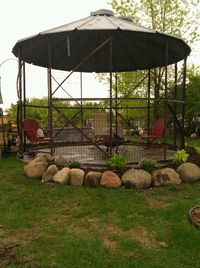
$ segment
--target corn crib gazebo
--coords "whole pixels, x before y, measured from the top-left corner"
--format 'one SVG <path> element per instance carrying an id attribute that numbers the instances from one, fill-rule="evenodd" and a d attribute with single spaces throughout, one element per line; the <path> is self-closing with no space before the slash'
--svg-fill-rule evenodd
<path id="1" fill-rule="evenodd" d="M 120 17 L 115 17 L 112 11 L 106 10 L 97 10 L 85 18 L 38 34 L 18 41 L 13 48 L 13 53 L 19 60 L 18 92 L 19 98 L 18 125 L 20 140 L 20 154 L 24 155 L 27 151 L 27 146 L 22 124 L 27 115 L 28 109 L 37 108 L 30 105 L 26 99 L 26 78 L 25 63 L 47 68 L 48 88 L 48 103 L 45 107 L 37 106 L 38 109 L 48 109 L 48 128 L 50 132 L 50 154 L 65 156 L 67 161 L 77 160 L 85 164 L 105 164 L 106 160 L 117 152 L 125 153 L 129 163 L 136 162 L 145 157 L 153 158 L 151 153 L 160 152 L 156 160 L 166 160 L 168 156 L 168 130 L 170 130 L 171 143 L 174 149 L 184 146 L 185 85 L 186 81 L 186 60 L 191 48 L 181 39 L 137 25 L 130 18 Z M 130 132 L 138 131 L 139 124 L 125 116 L 131 111 L 137 110 L 139 115 L 144 112 L 145 121 L 142 126 L 148 129 L 156 118 L 156 113 L 158 108 L 160 109 L 165 125 L 162 147 L 155 150 L 154 146 L 148 146 L 149 139 L 147 139 L 147 147 L 140 143 L 128 138 Z M 82 73 L 106 73 L 109 79 L 108 96 L 99 98 L 91 97 L 84 98 L 82 83 Z M 118 90 L 119 80 L 117 75 L 121 72 L 135 72 L 140 70 L 143 78 L 123 95 Z M 76 97 L 71 96 L 63 86 L 73 73 L 81 72 L 80 95 Z M 67 71 L 66 77 L 60 82 L 57 81 L 53 75 L 53 70 Z M 56 127 L 53 119 L 55 112 L 62 120 L 62 125 Z M 143 97 L 133 97 L 132 93 L 137 89 L 143 92 Z M 155 86 L 162 88 L 162 94 L 156 95 Z M 61 89 L 67 95 L 61 98 L 58 93 Z M 141 102 L 143 105 L 135 106 L 135 102 Z M 142 150 L 138 149 L 137 144 L 142 146 Z M 89 113 L 89 118 L 85 115 Z"/>

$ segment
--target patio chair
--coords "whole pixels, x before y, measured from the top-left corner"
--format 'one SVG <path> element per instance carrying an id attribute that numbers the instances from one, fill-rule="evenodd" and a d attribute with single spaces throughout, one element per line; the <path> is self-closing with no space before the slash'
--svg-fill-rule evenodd
<path id="1" fill-rule="evenodd" d="M 50 146 L 51 144 L 51 138 L 45 136 L 43 131 L 39 127 L 39 123 L 37 120 L 31 119 L 25 119 L 22 123 L 22 127 L 24 131 L 24 134 L 27 140 L 30 142 L 33 147 L 32 147 L 28 150 L 28 154 L 31 156 L 33 156 L 37 155 L 39 151 L 42 152 L 40 149 L 41 145 L 44 147 L 45 144 Z M 49 132 L 48 130 L 45 130 L 45 134 Z M 47 153 L 46 150 L 45 152 Z"/>
<path id="2" fill-rule="evenodd" d="M 108 114 L 106 113 L 94 113 L 93 116 L 93 121 L 94 137 L 94 141 L 103 141 L 108 140 L 108 139 L 110 135 L 109 131 Z"/>
<path id="3" fill-rule="evenodd" d="M 142 139 L 142 142 L 146 141 L 149 147 L 150 146 L 156 141 L 160 139 L 163 139 L 165 134 L 165 119 L 163 118 L 159 118 L 154 122 L 153 127 L 148 130 L 148 131 L 146 130 L 142 133 L 141 131 L 140 135 Z"/>
<path id="4" fill-rule="evenodd" d="M 118 146 L 123 145 L 125 144 L 124 140 L 121 136 L 120 138 L 120 133 L 116 133 L 115 125 L 114 127 L 113 125 L 112 132 L 112 137 L 110 137 L 110 128 L 108 120 L 108 114 L 106 113 L 95 113 L 93 114 L 93 118 L 94 138 L 94 142 L 101 142 L 105 147 L 106 145 L 106 151 L 108 152 L 110 147 L 115 148 L 116 146 L 116 151 L 117 153 Z M 118 127 L 118 132 L 120 132 L 119 129 Z"/>

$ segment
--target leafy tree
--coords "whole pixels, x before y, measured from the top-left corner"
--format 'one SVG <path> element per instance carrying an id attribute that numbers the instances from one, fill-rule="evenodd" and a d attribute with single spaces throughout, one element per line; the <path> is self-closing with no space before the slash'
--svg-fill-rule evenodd
<path id="1" fill-rule="evenodd" d="M 70 120 L 76 125 L 78 126 L 82 124 L 84 125 L 88 119 L 92 118 L 92 113 L 100 111 L 104 104 L 101 102 L 98 103 L 86 102 L 82 104 L 82 113 L 81 111 L 81 107 L 80 103 L 75 103 L 71 104 L 68 102 L 62 101 L 54 102 L 54 107 L 58 107 L 58 111 L 53 109 L 52 117 L 53 127 L 61 127 L 66 126 L 64 127 L 71 126 L 68 120 L 65 119 L 65 117 Z M 32 99 L 27 99 L 26 104 L 32 106 L 26 108 L 26 118 L 33 118 L 39 121 L 42 128 L 48 128 L 48 108 L 47 110 L 48 102 L 48 98 L 37 99 L 39 98 L 30 98 Z M 12 120 L 17 121 L 17 104 L 11 104 L 11 107 L 5 111 L 10 115 Z"/>
<path id="2" fill-rule="evenodd" d="M 187 79 L 185 95 L 186 100 L 185 113 L 185 134 L 188 136 L 193 133 L 196 132 L 199 136 L 200 134 L 200 109 L 199 111 L 200 103 L 200 68 L 194 66 L 194 65 L 189 69 L 187 71 Z M 177 100 L 181 100 L 182 99 L 183 91 L 182 87 L 178 84 L 177 91 Z M 177 104 L 176 107 L 178 117 L 181 112 L 182 106 Z M 174 95 L 173 91 L 169 93 Z"/>
<path id="3" fill-rule="evenodd" d="M 175 36 L 183 39 L 190 45 L 194 44 L 198 40 L 199 36 L 198 32 L 198 28 L 200 24 L 200 0 L 136 0 L 112 0 L 110 4 L 112 8 L 118 15 L 126 17 L 131 17 L 135 23 Z M 163 68 L 157 68 L 152 70 L 153 76 L 152 83 L 153 93 L 155 98 L 160 97 L 163 92 L 163 84 L 164 72 Z M 123 91 L 130 87 L 131 81 L 136 78 L 136 80 L 144 75 L 144 72 L 137 72 L 137 74 L 123 73 L 118 75 L 121 82 L 122 88 L 119 88 L 119 91 Z M 155 103 L 154 113 L 157 117 L 159 112 L 159 108 L 158 103 Z M 170 68 L 168 72 L 169 76 L 170 81 Z"/>
<path id="4" fill-rule="evenodd" d="M 192 133 L 197 132 L 198 135 L 200 135 L 200 108 L 199 110 L 200 104 L 200 69 L 193 66 L 189 71 L 188 69 L 188 82 L 186 86 L 186 114 L 185 118 L 186 124 L 186 134 L 190 135 Z"/>
<path id="5" fill-rule="evenodd" d="M 132 18 L 134 22 L 150 28 L 155 29 L 162 32 L 170 34 L 177 37 L 182 38 L 190 44 L 192 44 L 196 41 L 199 36 L 197 30 L 199 26 L 200 20 L 200 0 L 141 0 L 136 1 L 134 0 L 112 0 L 110 3 L 114 11 L 118 14 L 122 16 L 127 16 Z"/>

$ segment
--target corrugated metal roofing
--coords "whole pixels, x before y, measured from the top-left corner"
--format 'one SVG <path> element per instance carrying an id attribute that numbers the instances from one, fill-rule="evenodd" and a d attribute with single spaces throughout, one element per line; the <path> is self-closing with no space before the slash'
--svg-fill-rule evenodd
<path id="1" fill-rule="evenodd" d="M 61 26 L 42 32 L 41 34 L 48 34 L 78 30 L 78 31 L 85 30 L 116 30 L 118 29 L 126 31 L 131 31 L 135 32 L 137 31 L 139 32 L 156 33 L 156 31 L 137 25 L 132 21 L 128 20 L 125 19 L 127 18 L 122 18 L 114 17 L 114 16 L 113 12 L 109 12 L 106 10 L 100 10 L 96 12 L 91 12 L 91 15 L 83 19 Z"/>
<path id="2" fill-rule="evenodd" d="M 106 40 L 112 40 L 112 71 L 127 71 L 141 69 L 147 69 L 165 65 L 166 61 L 165 50 L 168 43 L 168 64 L 180 61 L 190 54 L 190 48 L 185 42 L 180 39 L 137 25 L 129 19 L 115 17 L 112 11 L 106 10 L 99 10 L 95 12 L 91 12 L 90 16 L 80 20 L 57 27 L 40 33 L 34 36 L 20 40 L 16 43 L 13 49 L 15 56 L 20 56 L 22 60 L 40 66 L 49 67 L 49 40 L 51 43 L 51 64 L 52 68 L 62 70 L 72 70 L 90 72 L 106 72 L 110 71 L 110 47 Z M 103 42 L 107 43 L 94 53 L 93 53 Z M 92 55 L 88 58 L 91 53 Z"/>

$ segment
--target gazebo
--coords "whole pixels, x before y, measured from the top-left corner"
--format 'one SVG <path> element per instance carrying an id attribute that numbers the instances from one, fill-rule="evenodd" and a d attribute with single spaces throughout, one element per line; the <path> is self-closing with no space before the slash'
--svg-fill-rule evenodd
<path id="1" fill-rule="evenodd" d="M 21 144 L 19 153 L 23 154 L 26 150 L 26 143 L 22 127 L 22 123 L 30 106 L 26 101 L 26 80 L 25 63 L 47 68 L 48 90 L 48 105 L 44 107 L 37 107 L 48 109 L 48 125 L 52 142 L 57 140 L 61 144 L 58 137 L 62 137 L 62 146 L 71 149 L 71 157 L 77 160 L 84 159 L 84 155 L 96 151 L 104 161 L 116 152 L 116 148 L 122 146 L 120 142 L 113 145 L 113 134 L 119 136 L 119 119 L 126 121 L 122 111 L 134 109 L 134 101 L 144 101 L 145 106 L 139 108 L 146 111 L 145 120 L 146 128 L 150 127 L 152 119 L 152 107 L 162 105 L 162 116 L 165 120 L 166 127 L 170 115 L 174 149 L 177 147 L 177 137 L 180 137 L 180 147 L 184 147 L 184 125 L 185 103 L 186 63 L 187 57 L 190 53 L 190 48 L 182 39 L 137 25 L 130 18 L 122 17 L 116 17 L 112 11 L 103 9 L 93 12 L 86 18 L 42 32 L 38 34 L 18 41 L 13 48 L 13 53 L 19 60 L 19 78 L 18 82 L 19 92 L 19 129 Z M 79 97 L 71 97 L 68 93 L 66 99 L 55 96 L 59 89 L 63 88 L 65 83 L 74 72 L 87 73 L 107 73 L 109 78 L 109 96 L 100 98 L 83 98 L 82 89 Z M 96 112 L 102 111 L 108 115 L 108 123 L 109 138 L 105 147 L 105 142 L 94 140 L 94 127 L 84 120 L 84 113 L 90 110 Z M 118 72 L 134 72 L 142 69 L 143 77 L 137 85 L 123 96 L 118 93 Z M 163 72 L 159 84 L 162 88 L 162 96 L 156 96 L 152 92 L 155 85 L 155 69 Z M 52 69 L 67 71 L 66 77 L 57 85 L 53 85 L 54 78 L 52 74 Z M 143 90 L 145 85 L 146 95 L 137 99 L 132 97 L 133 90 L 138 87 Z M 53 115 L 56 111 L 63 120 L 63 125 L 58 128 L 54 126 Z M 161 159 L 165 160 L 167 156 L 167 130 L 164 135 L 163 153 Z M 77 109 L 70 119 L 67 112 L 72 109 Z M 57 149 L 57 154 L 65 154 L 60 145 Z M 90 102 L 97 102 L 96 108 L 86 105 Z M 134 143 L 128 142 L 122 145 L 128 148 Z M 71 104 L 67 106 L 60 106 L 59 102 Z M 93 158 L 85 161 L 95 161 L 96 155 Z M 169 81 L 170 89 L 174 93 L 169 95 Z M 131 103 L 127 106 L 123 106 L 122 103 Z M 53 155 L 53 147 L 49 149 Z M 133 161 L 130 156 L 129 162 Z"/>

